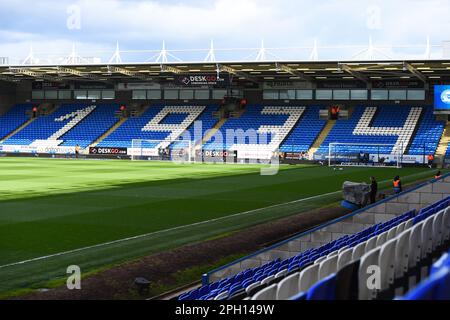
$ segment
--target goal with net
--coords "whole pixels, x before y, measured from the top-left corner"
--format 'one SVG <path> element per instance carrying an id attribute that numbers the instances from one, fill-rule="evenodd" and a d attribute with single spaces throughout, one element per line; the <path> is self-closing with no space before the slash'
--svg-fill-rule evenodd
<path id="1" fill-rule="evenodd" d="M 346 143 L 331 143 L 329 146 L 328 160 L 329 166 L 339 166 L 374 167 L 386 167 L 401 168 L 404 151 L 402 144 L 368 144 Z"/>
<path id="2" fill-rule="evenodd" d="M 196 160 L 195 159 L 192 141 L 186 140 L 179 140 L 169 141 L 155 140 L 133 139 L 131 149 L 128 151 L 133 161 L 140 160 L 150 160 L 169 161 L 185 163 L 190 163 Z"/>

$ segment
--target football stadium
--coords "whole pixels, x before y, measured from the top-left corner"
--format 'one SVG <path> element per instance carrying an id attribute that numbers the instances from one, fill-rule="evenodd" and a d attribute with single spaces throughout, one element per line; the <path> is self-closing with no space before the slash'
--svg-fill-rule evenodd
<path id="1" fill-rule="evenodd" d="M 32 52 L 20 59 L 0 55 L 0 300 L 168 300 L 182 307 L 179 314 L 190 315 L 184 304 L 205 301 L 236 304 L 288 300 L 450 300 L 450 43 L 411 48 L 417 53 L 386 56 L 371 41 L 356 55 L 320 58 L 320 45 L 313 45 L 310 54 L 281 57 L 283 49 L 261 47 L 253 50 L 253 57 L 229 58 L 230 49 L 187 50 L 168 50 L 165 43 L 152 59 L 130 57 L 130 53 L 144 55 L 148 53 L 121 50 L 119 42 L 107 58 L 78 54 L 75 45 L 69 55 L 58 57 Z M 259 309 L 253 315 L 270 311 Z"/>

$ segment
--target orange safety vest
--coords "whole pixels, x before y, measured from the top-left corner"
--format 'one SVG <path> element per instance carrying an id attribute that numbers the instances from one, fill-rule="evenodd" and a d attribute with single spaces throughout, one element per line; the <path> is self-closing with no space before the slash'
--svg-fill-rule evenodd
<path id="1" fill-rule="evenodd" d="M 396 180 L 398 181 L 393 181 L 394 188 L 399 188 L 400 184 L 400 180 Z"/>
<path id="2" fill-rule="evenodd" d="M 429 155 L 428 158 L 429 161 L 433 161 L 434 160 L 434 156 L 433 155 Z"/>

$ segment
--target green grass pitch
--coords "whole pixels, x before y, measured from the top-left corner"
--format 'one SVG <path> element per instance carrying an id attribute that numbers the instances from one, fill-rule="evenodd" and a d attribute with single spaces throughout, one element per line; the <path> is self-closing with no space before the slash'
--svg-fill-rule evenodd
<path id="1" fill-rule="evenodd" d="M 431 177 L 434 172 L 417 168 L 389 169 L 347 168 L 342 171 L 334 171 L 329 167 L 295 166 L 282 166 L 278 176 L 260 176 L 260 167 L 252 165 L 221 165 L 181 164 L 153 162 L 107 161 L 25 158 L 0 158 L 0 294 L 22 288 L 38 287 L 48 281 L 65 275 L 65 268 L 71 264 L 76 264 L 89 271 L 184 244 L 203 240 L 260 223 L 333 203 L 340 199 L 339 191 L 344 181 L 368 181 L 372 174 L 380 180 L 391 180 L 397 173 L 403 177 L 405 182 Z M 289 202 L 315 196 L 319 197 L 295 203 Z M 15 264 L 22 261 L 29 261 L 23 264 Z"/>

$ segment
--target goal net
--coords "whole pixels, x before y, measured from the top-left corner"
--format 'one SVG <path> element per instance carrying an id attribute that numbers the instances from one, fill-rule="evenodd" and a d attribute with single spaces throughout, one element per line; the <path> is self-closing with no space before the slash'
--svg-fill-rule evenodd
<path id="1" fill-rule="evenodd" d="M 367 167 L 386 167 L 401 168 L 404 149 L 401 145 L 395 144 L 368 144 L 346 143 L 331 143 L 329 146 L 329 151 L 328 158 L 329 166 L 344 166 Z"/>
<path id="2" fill-rule="evenodd" d="M 132 146 L 129 152 L 132 161 L 142 160 L 170 161 L 184 163 L 192 163 L 195 159 L 192 141 L 184 140 L 165 141 L 157 140 L 133 139 L 132 142 Z"/>

